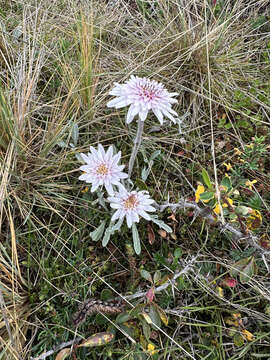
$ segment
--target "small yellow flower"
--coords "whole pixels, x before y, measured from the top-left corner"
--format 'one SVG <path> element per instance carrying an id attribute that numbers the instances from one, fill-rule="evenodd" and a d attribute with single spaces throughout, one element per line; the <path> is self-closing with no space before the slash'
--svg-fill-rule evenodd
<path id="1" fill-rule="evenodd" d="M 200 198 L 200 194 L 204 193 L 205 189 L 203 185 L 198 185 L 198 186 L 195 193 L 195 199 L 196 203 L 198 203 Z"/>
<path id="2" fill-rule="evenodd" d="M 85 193 L 89 191 L 89 189 L 90 188 L 86 187 L 80 192 Z"/>
<path id="3" fill-rule="evenodd" d="M 155 346 L 153 344 L 149 343 L 147 349 L 147 351 L 151 354 L 149 355 L 153 355 L 158 351 L 153 349 L 155 349 Z"/>
<path id="4" fill-rule="evenodd" d="M 257 183 L 257 180 L 249 181 L 248 179 L 245 184 L 245 185 L 249 187 L 250 190 L 252 190 L 253 186 L 253 184 Z"/>
<path id="5" fill-rule="evenodd" d="M 218 287 L 220 286 L 216 287 L 216 290 L 219 297 L 224 298 L 224 290 L 220 287 Z"/>
<path id="6" fill-rule="evenodd" d="M 234 319 L 241 319 L 241 314 L 239 313 L 233 313 L 232 316 Z"/>
<path id="7" fill-rule="evenodd" d="M 251 209 L 251 212 L 250 210 L 249 215 L 246 221 L 248 229 L 253 230 L 257 228 L 261 225 L 262 221 L 262 216 L 259 210 Z"/>
<path id="8" fill-rule="evenodd" d="M 235 154 L 233 155 L 239 155 L 239 157 L 242 153 L 238 148 L 234 148 Z"/>
<path id="9" fill-rule="evenodd" d="M 213 210 L 216 215 L 219 215 L 221 211 L 220 209 L 220 205 L 218 203 L 215 208 Z"/>
<path id="10" fill-rule="evenodd" d="M 232 169 L 232 165 L 230 163 L 226 164 L 228 163 L 225 163 L 222 165 L 226 166 L 226 171 L 228 171 Z"/>
<path id="11" fill-rule="evenodd" d="M 249 148 L 253 149 L 254 145 L 252 142 L 251 144 L 244 145 L 247 147 L 248 148 Z"/>
<path id="12" fill-rule="evenodd" d="M 243 328 L 242 333 L 246 339 L 246 340 L 251 341 L 253 340 L 254 335 L 252 333 L 245 329 L 244 330 Z"/>
<path id="13" fill-rule="evenodd" d="M 232 207 L 233 203 L 233 200 L 229 198 L 226 199 L 230 206 L 231 205 Z M 223 203 L 222 206 L 223 208 L 227 208 L 228 206 L 228 204 L 227 203 Z"/>

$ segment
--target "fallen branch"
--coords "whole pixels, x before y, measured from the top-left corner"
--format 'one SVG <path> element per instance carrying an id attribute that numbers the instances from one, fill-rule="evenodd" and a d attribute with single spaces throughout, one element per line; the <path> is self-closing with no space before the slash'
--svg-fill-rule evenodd
<path id="1" fill-rule="evenodd" d="M 245 234 L 240 230 L 228 223 L 222 223 L 216 219 L 211 212 L 209 208 L 202 208 L 195 202 L 189 202 L 184 199 L 180 199 L 178 203 L 166 203 L 162 205 L 155 205 L 162 213 L 165 209 L 169 207 L 173 212 L 177 209 L 193 209 L 195 212 L 194 216 L 200 216 L 206 219 L 209 223 L 214 224 L 220 227 L 222 231 L 228 231 L 232 233 L 235 239 L 240 240 L 246 240 L 250 246 L 254 247 L 262 256 L 270 256 L 270 251 L 265 249 L 259 245 L 257 237 L 250 233 Z"/>
<path id="2" fill-rule="evenodd" d="M 67 347 L 72 346 L 80 342 L 82 339 L 81 337 L 77 337 L 72 340 L 67 342 L 64 342 L 56 346 L 52 349 L 48 351 L 43 353 L 37 357 L 32 357 L 29 359 L 34 360 L 43 360 L 49 356 Z"/>
<path id="3" fill-rule="evenodd" d="M 174 274 L 173 278 L 169 280 L 155 289 L 155 293 L 160 292 L 165 289 L 174 284 L 179 277 L 189 272 L 190 269 L 196 260 L 198 256 L 196 256 L 192 258 L 182 270 Z M 79 343 L 82 339 L 81 337 L 77 337 L 72 340 L 71 341 L 62 343 L 56 346 L 52 349 L 48 351 L 43 353 L 37 357 L 32 357 L 29 359 L 34 360 L 43 360 L 47 358 L 49 356 L 59 351 L 64 348 L 75 345 L 75 344 Z M 125 296 L 121 296 L 121 298 L 127 302 L 130 305 L 134 307 L 129 301 L 138 298 L 142 298 L 146 296 L 147 292 L 147 291 L 143 292 L 138 292 L 132 295 Z"/>
<path id="4" fill-rule="evenodd" d="M 173 277 L 163 284 L 156 288 L 155 289 L 155 293 L 161 292 L 162 291 L 169 287 L 170 285 L 174 285 L 174 284 L 179 277 L 183 275 L 188 273 L 191 267 L 195 262 L 198 257 L 199 256 L 196 256 L 192 258 L 184 268 L 180 271 L 175 273 Z M 138 292 L 132 295 L 124 296 L 121 298 L 127 301 L 129 301 L 138 298 L 145 297 L 147 293 L 147 291 L 145 292 Z"/>

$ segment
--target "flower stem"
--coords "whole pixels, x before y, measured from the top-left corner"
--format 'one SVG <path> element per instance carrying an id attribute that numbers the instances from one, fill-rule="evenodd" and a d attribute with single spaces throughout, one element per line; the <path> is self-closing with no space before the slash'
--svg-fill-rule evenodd
<path id="1" fill-rule="evenodd" d="M 144 126 L 144 121 L 138 120 L 138 125 L 137 132 L 131 156 L 129 161 L 128 176 L 130 179 L 134 165 L 135 160 L 138 153 L 139 148 L 141 144 L 142 139 L 142 135 Z"/>

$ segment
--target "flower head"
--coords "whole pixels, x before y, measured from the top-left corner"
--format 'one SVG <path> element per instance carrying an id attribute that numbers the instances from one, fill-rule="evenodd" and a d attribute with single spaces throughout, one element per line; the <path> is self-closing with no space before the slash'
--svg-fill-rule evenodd
<path id="1" fill-rule="evenodd" d="M 253 185 L 258 182 L 256 181 L 258 180 L 252 180 L 254 181 L 247 180 L 245 184 L 247 187 L 248 185 L 249 190 L 252 190 L 253 189 Z"/>
<path id="2" fill-rule="evenodd" d="M 132 75 L 130 79 L 126 83 L 122 84 L 115 83 L 114 87 L 109 94 L 116 96 L 116 98 L 108 102 L 107 106 L 110 107 L 121 108 L 130 105 L 127 115 L 126 122 L 130 123 L 137 114 L 142 122 L 145 120 L 150 110 L 152 110 L 162 125 L 164 116 L 165 116 L 175 123 L 175 119 L 178 115 L 171 107 L 173 103 L 177 103 L 177 100 L 172 97 L 179 94 L 177 93 L 169 93 L 162 84 L 150 79 L 137 77 Z"/>
<path id="3" fill-rule="evenodd" d="M 113 155 L 113 149 L 111 145 L 106 153 L 101 143 L 100 145 L 99 143 L 97 151 L 94 147 L 90 146 L 90 151 L 87 155 L 82 153 L 80 154 L 82 158 L 86 163 L 86 165 L 82 165 L 79 169 L 85 172 L 78 179 L 84 181 L 87 183 L 92 183 L 91 193 L 92 192 L 96 191 L 98 187 L 104 185 L 109 195 L 113 195 L 114 193 L 112 185 L 120 185 L 120 180 L 128 177 L 129 176 L 122 171 L 125 165 L 117 165 L 121 157 L 121 152 L 119 152 L 115 155 Z"/>
<path id="4" fill-rule="evenodd" d="M 146 191 L 138 191 L 140 192 L 135 191 L 129 192 L 121 185 L 119 188 L 119 192 L 114 195 L 113 197 L 109 197 L 108 199 L 112 208 L 117 209 L 113 215 L 111 220 L 114 221 L 126 217 L 127 224 L 130 229 L 133 223 L 139 222 L 139 215 L 149 221 L 151 218 L 147 212 L 154 212 L 156 209 L 150 205 L 154 203 L 154 202 Z"/>
<path id="5" fill-rule="evenodd" d="M 262 216 L 259 210 L 249 208 L 249 216 L 248 216 L 246 221 L 247 225 L 247 228 L 251 230 L 254 230 L 259 227 L 262 223 Z"/>
<path id="6" fill-rule="evenodd" d="M 157 353 L 157 350 L 155 350 L 155 346 L 153 344 L 149 343 L 147 347 L 147 351 L 148 351 L 150 355 L 155 355 L 153 354 Z"/>
<path id="7" fill-rule="evenodd" d="M 224 161 L 223 165 L 226 167 L 226 171 L 230 171 L 232 168 L 232 167 L 231 163 L 225 163 Z"/>
<path id="8" fill-rule="evenodd" d="M 203 185 L 199 184 L 196 190 L 195 195 L 195 202 L 198 203 L 200 199 L 200 195 L 205 192 L 205 189 Z"/>

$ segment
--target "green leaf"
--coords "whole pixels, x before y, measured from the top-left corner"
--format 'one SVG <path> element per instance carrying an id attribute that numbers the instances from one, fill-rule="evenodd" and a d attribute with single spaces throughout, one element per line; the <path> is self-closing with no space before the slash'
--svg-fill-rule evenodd
<path id="1" fill-rule="evenodd" d="M 148 323 L 146 324 L 152 324 L 153 322 L 149 314 L 145 312 L 141 312 L 143 313 L 141 314 L 146 322 Z"/>
<path id="2" fill-rule="evenodd" d="M 150 157 L 149 162 L 154 161 L 154 159 L 160 155 L 161 153 L 161 151 L 159 150 L 158 150 L 154 151 L 154 152 Z"/>
<path id="3" fill-rule="evenodd" d="M 136 182 L 135 182 L 140 191 L 144 190 L 148 191 L 148 188 L 144 181 L 140 179 L 136 179 Z"/>
<path id="4" fill-rule="evenodd" d="M 168 318 L 164 310 L 157 305 L 158 304 L 152 304 L 154 305 L 161 320 L 165 325 L 166 326 L 168 326 Z"/>
<path id="5" fill-rule="evenodd" d="M 174 251 L 174 258 L 178 260 L 182 255 L 182 249 L 180 248 L 176 248 Z"/>
<path id="6" fill-rule="evenodd" d="M 150 171 L 150 169 L 145 167 L 142 169 L 141 175 L 142 181 L 146 181 L 149 175 Z"/>
<path id="7" fill-rule="evenodd" d="M 233 340 L 234 344 L 236 347 L 240 347 L 244 345 L 244 341 L 245 342 L 243 337 L 239 334 L 235 334 L 237 335 L 234 335 Z"/>
<path id="8" fill-rule="evenodd" d="M 236 262 L 233 266 L 234 269 L 231 270 L 230 273 L 231 276 L 235 276 L 239 274 L 240 272 L 240 282 L 243 284 L 247 283 L 256 273 L 257 275 L 257 267 L 256 265 L 254 256 L 250 256 L 248 257 L 240 260 Z"/>
<path id="9" fill-rule="evenodd" d="M 186 282 L 184 278 L 185 277 L 180 276 L 177 280 L 177 288 L 180 290 L 185 290 L 189 288 L 189 283 Z"/>
<path id="10" fill-rule="evenodd" d="M 250 208 L 245 206 L 238 206 L 235 208 L 235 212 L 240 215 L 243 216 L 249 215 L 248 214 L 250 210 Z"/>
<path id="11" fill-rule="evenodd" d="M 77 346 L 80 347 L 89 347 L 100 346 L 104 345 L 108 343 L 114 339 L 114 334 L 110 332 L 102 332 L 100 333 L 94 334 Z"/>
<path id="12" fill-rule="evenodd" d="M 150 306 L 149 316 L 151 319 L 153 323 L 154 324 L 158 327 L 160 328 L 161 326 L 161 322 L 159 314 L 156 309 L 154 305 L 152 303 Z"/>
<path id="13" fill-rule="evenodd" d="M 225 124 L 226 126 L 226 120 L 227 122 L 226 118 L 222 119 L 223 118 L 219 119 L 218 128 L 224 128 Z"/>
<path id="14" fill-rule="evenodd" d="M 252 256 L 248 264 L 245 266 L 240 274 L 240 282 L 243 284 L 247 283 L 257 272 L 257 269 L 254 257 Z"/>
<path id="15" fill-rule="evenodd" d="M 232 125 L 230 122 L 224 125 L 225 129 L 229 129 L 233 126 Z"/>
<path id="16" fill-rule="evenodd" d="M 132 318 L 136 317 L 144 311 L 145 305 L 146 304 L 140 304 L 136 305 L 133 309 L 131 309 L 129 313 Z"/>
<path id="17" fill-rule="evenodd" d="M 102 301 L 107 301 L 113 298 L 113 294 L 111 290 L 109 289 L 103 289 L 101 292 L 100 297 Z"/>
<path id="18" fill-rule="evenodd" d="M 135 224 L 136 223 L 133 223 L 132 228 L 133 243 L 134 249 L 136 254 L 139 255 L 141 253 L 141 249 L 140 240 L 137 228 Z"/>
<path id="19" fill-rule="evenodd" d="M 155 261 L 159 264 L 166 266 L 168 266 L 168 262 L 166 257 L 158 253 L 155 253 L 154 256 Z"/>
<path id="20" fill-rule="evenodd" d="M 152 283 L 153 282 L 151 274 L 149 272 L 145 270 L 141 270 L 140 273 L 141 276 L 148 281 Z"/>
<path id="21" fill-rule="evenodd" d="M 226 192 L 229 192 L 232 188 L 232 186 L 231 181 L 229 177 L 224 177 L 221 182 L 221 186 L 223 186 L 224 187 Z"/>
<path id="22" fill-rule="evenodd" d="M 232 269 L 230 271 L 230 275 L 233 277 L 237 276 L 239 272 L 243 270 L 244 266 L 245 268 L 249 262 L 251 258 L 251 256 L 246 258 L 241 259 L 232 265 Z"/>
<path id="23" fill-rule="evenodd" d="M 161 277 L 161 273 L 158 269 L 154 274 L 154 279 L 153 277 L 154 283 L 155 284 L 156 284 L 160 281 Z"/>
<path id="24" fill-rule="evenodd" d="M 200 195 L 200 199 L 203 201 L 208 201 L 214 198 L 214 194 L 216 193 L 212 192 L 205 192 L 201 194 Z"/>
<path id="25" fill-rule="evenodd" d="M 134 338 L 134 336 L 135 330 L 133 328 L 126 326 L 128 325 L 122 324 L 120 324 L 118 325 L 120 330 L 123 330 L 121 331 L 124 335 L 125 333 L 132 338 Z"/>
<path id="26" fill-rule="evenodd" d="M 246 120 L 242 119 L 241 119 L 239 120 L 238 120 L 236 124 L 237 124 L 237 127 L 248 128 L 252 125 Z"/>
<path id="27" fill-rule="evenodd" d="M 106 224 L 106 220 L 103 220 L 97 229 L 90 233 L 90 236 L 92 240 L 96 242 L 96 241 L 100 240 L 104 232 L 105 224 Z"/>
<path id="28" fill-rule="evenodd" d="M 206 186 L 210 189 L 214 188 L 213 187 L 212 182 L 211 184 L 211 180 L 207 171 L 203 168 L 201 174 L 204 182 Z"/>
<path id="29" fill-rule="evenodd" d="M 123 323 L 124 323 L 130 320 L 131 318 L 130 314 L 128 313 L 122 313 L 118 315 L 116 319 L 116 323 L 120 324 Z"/>
<path id="30" fill-rule="evenodd" d="M 147 322 L 146 321 L 142 321 L 143 333 L 147 341 L 149 342 L 149 341 L 151 334 L 151 328 Z"/>
<path id="31" fill-rule="evenodd" d="M 212 199 L 208 201 L 207 200 L 207 205 L 208 209 L 211 208 L 213 209 L 213 207 L 214 209 L 217 203 L 217 200 L 218 199 L 214 198 Z"/>

